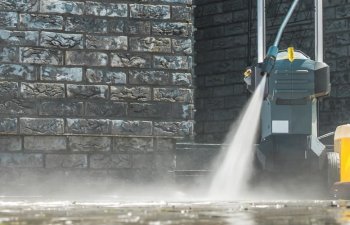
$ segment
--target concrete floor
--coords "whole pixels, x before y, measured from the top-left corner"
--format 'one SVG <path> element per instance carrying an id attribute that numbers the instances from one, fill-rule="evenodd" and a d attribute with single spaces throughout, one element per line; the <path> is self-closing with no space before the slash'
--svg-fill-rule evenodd
<path id="1" fill-rule="evenodd" d="M 145 224 L 150 225 L 169 225 L 173 224 L 184 225 L 207 225 L 211 224 L 216 225 L 254 225 L 273 225 L 277 224 L 288 225 L 320 225 L 343 224 L 350 224 L 350 202 L 344 201 L 289 201 L 267 202 L 231 202 L 227 203 L 195 202 L 182 203 L 176 202 L 125 202 L 121 201 L 100 203 L 51 201 L 42 202 L 35 198 L 24 201 L 20 201 L 12 198 L 1 198 L 0 203 L 0 225 L 40 225 L 44 224 L 61 225 L 79 224 L 94 225 L 107 225 L 118 224 L 122 225 L 126 224 L 137 225 Z"/>

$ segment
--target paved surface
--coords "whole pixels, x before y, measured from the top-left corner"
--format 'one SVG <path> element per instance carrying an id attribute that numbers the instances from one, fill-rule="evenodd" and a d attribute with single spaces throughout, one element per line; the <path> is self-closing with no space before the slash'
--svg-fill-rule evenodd
<path id="1" fill-rule="evenodd" d="M 34 225 L 51 224 L 56 225 L 60 224 L 65 225 L 76 224 L 99 225 L 125 224 L 170 225 L 174 224 L 183 225 L 222 225 L 230 224 L 245 225 L 273 225 L 278 224 L 289 225 L 301 225 L 308 224 L 313 225 L 350 224 L 350 209 L 347 201 L 290 201 L 268 202 L 232 202 L 228 203 L 194 202 L 183 203 L 175 202 L 110 202 L 101 203 L 75 202 L 61 202 L 57 201 L 41 202 L 36 199 L 25 201 L 20 201 L 12 199 L 2 198 L 0 202 L 0 225 Z"/>

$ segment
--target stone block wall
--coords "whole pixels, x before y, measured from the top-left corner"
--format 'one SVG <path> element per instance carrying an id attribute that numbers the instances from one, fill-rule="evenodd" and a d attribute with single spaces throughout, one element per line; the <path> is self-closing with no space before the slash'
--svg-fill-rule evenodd
<path id="1" fill-rule="evenodd" d="M 197 0 L 195 14 L 195 26 L 198 30 L 195 34 L 195 59 L 196 89 L 195 104 L 197 112 L 195 117 L 196 123 L 195 130 L 197 142 L 222 142 L 231 124 L 238 116 L 242 108 L 249 98 L 249 94 L 246 90 L 242 74 L 247 66 L 256 63 L 256 0 Z M 349 21 L 350 16 L 348 12 L 350 2 L 346 0 L 324 0 L 324 50 L 325 62 L 330 64 L 332 88 L 331 96 L 323 99 L 319 106 L 319 133 L 323 134 L 333 131 L 339 125 L 350 122 L 349 106 L 350 100 L 350 75 L 349 71 L 350 39 L 348 34 L 350 30 Z M 281 40 L 281 49 L 292 46 L 303 51 L 312 58 L 314 57 L 314 0 L 308 0 L 300 2 Z M 266 0 L 267 46 L 272 43 L 284 16 L 290 6 L 290 1 L 286 1 Z"/>
<path id="2" fill-rule="evenodd" d="M 192 42 L 192 0 L 121 0 L 112 1 L 104 0 L 95 1 L 75 0 L 1 0 L 0 5 L 0 168 L 41 168 L 52 169 L 121 170 L 133 173 L 149 171 L 149 175 L 161 170 L 166 173 L 174 168 L 174 160 L 171 156 L 176 139 L 191 139 L 193 132 Z"/>

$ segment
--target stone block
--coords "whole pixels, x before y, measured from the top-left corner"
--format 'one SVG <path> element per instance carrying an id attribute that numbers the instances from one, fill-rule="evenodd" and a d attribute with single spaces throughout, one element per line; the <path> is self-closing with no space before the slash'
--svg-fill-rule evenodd
<path id="1" fill-rule="evenodd" d="M 157 101 L 179 102 L 183 102 L 192 103 L 193 101 L 193 92 L 191 89 L 171 88 L 154 88 L 154 100 Z"/>
<path id="2" fill-rule="evenodd" d="M 109 32 L 114 33 L 124 33 L 125 25 L 125 21 L 121 20 L 110 20 L 112 21 L 108 21 L 108 28 Z"/>
<path id="3" fill-rule="evenodd" d="M 158 152 L 174 152 L 176 148 L 176 139 L 168 138 L 156 138 L 155 141 L 156 148 Z"/>
<path id="4" fill-rule="evenodd" d="M 90 137 L 74 136 L 70 136 L 68 139 L 68 145 L 71 151 L 76 152 L 100 152 L 111 151 L 111 138 L 109 137 Z"/>
<path id="5" fill-rule="evenodd" d="M 171 41 L 169 38 L 165 38 L 145 37 L 131 37 L 130 40 L 130 47 L 131 51 L 140 52 L 162 52 L 167 53 L 171 52 Z"/>
<path id="6" fill-rule="evenodd" d="M 82 15 L 84 11 L 84 3 L 82 2 L 70 1 L 50 0 L 44 0 L 46 1 L 41 1 L 40 8 L 40 12 L 43 13 L 50 13 L 67 14 L 71 14 Z"/>
<path id="7" fill-rule="evenodd" d="M 126 100 L 147 101 L 151 100 L 151 89 L 147 87 L 134 87 L 116 86 L 112 86 L 111 89 L 111 95 L 110 99 L 113 100 L 124 101 Z"/>
<path id="8" fill-rule="evenodd" d="M 43 167 L 43 155 L 41 154 L 35 154 L 15 153 L 0 153 L 0 167 L 22 168 L 39 168 Z"/>
<path id="9" fill-rule="evenodd" d="M 82 80 L 82 68 L 78 67 L 66 67 L 46 66 L 42 66 L 41 68 L 41 72 L 40 76 L 41 80 L 50 81 L 64 81 L 77 82 L 81 82 Z"/>
<path id="10" fill-rule="evenodd" d="M 87 155 L 81 154 L 47 154 L 45 158 L 45 167 L 48 168 L 87 168 L 88 163 L 87 160 Z"/>
<path id="11" fill-rule="evenodd" d="M 4 30 L 0 30 L 0 44 L 3 45 L 13 46 L 20 45 L 29 45 L 36 46 L 38 45 L 39 37 L 39 32 L 37 31 L 16 31 Z"/>
<path id="12" fill-rule="evenodd" d="M 106 117 L 122 117 L 126 116 L 127 108 L 127 103 L 119 102 L 87 102 L 86 104 L 86 108 L 85 113 L 87 116 Z"/>
<path id="13" fill-rule="evenodd" d="M 155 122 L 154 125 L 154 135 L 163 136 L 189 136 L 193 135 L 193 122 L 189 121 L 184 121 L 186 122 Z"/>
<path id="14" fill-rule="evenodd" d="M 150 121 L 131 121 L 117 120 L 113 120 L 112 123 L 112 134 L 121 135 L 130 135 L 147 136 L 151 136 L 152 134 L 152 122 Z"/>
<path id="15" fill-rule="evenodd" d="M 34 67 L 30 65 L 26 65 L 8 64 L 1 64 L 0 67 L 0 80 L 35 80 L 35 78 L 36 76 Z"/>
<path id="16" fill-rule="evenodd" d="M 116 169 L 131 168 L 131 159 L 129 154 L 94 154 L 90 156 L 90 167 L 96 169 Z"/>
<path id="17" fill-rule="evenodd" d="M 54 135 L 63 134 L 64 132 L 64 123 L 63 119 L 51 118 L 20 118 L 20 132 L 21 134 L 32 135 Z"/>
<path id="18" fill-rule="evenodd" d="M 18 24 L 18 20 L 17 13 L 15 12 L 0 12 L 0 18 L 2 18 L 2 20 L 0 22 L 0 27 L 7 28 L 16 28 L 17 24 Z"/>
<path id="19" fill-rule="evenodd" d="M 192 19 L 192 7 L 188 6 L 173 6 L 171 7 L 172 13 L 172 18 L 173 20 L 186 21 L 191 21 Z"/>
<path id="20" fill-rule="evenodd" d="M 24 150 L 27 151 L 45 151 L 49 152 L 54 151 L 64 151 L 67 149 L 66 145 L 67 145 L 66 141 L 66 137 L 60 136 L 24 136 Z"/>
<path id="21" fill-rule="evenodd" d="M 136 70 L 132 70 L 130 71 L 129 72 L 129 82 L 130 84 L 143 85 L 169 85 L 171 84 L 170 79 L 170 75 L 168 72 L 160 71 L 146 71 Z"/>
<path id="22" fill-rule="evenodd" d="M 98 52 L 87 52 L 71 51 L 67 51 L 66 54 L 66 64 L 69 65 L 76 65 L 95 66 L 106 66 L 108 61 L 108 57 L 106 53 Z"/>
<path id="23" fill-rule="evenodd" d="M 179 36 L 186 37 L 191 36 L 190 33 L 190 28 L 188 23 L 172 22 L 154 22 L 152 25 L 152 32 L 154 35 L 169 36 Z"/>
<path id="24" fill-rule="evenodd" d="M 152 154 L 133 154 L 132 157 L 132 167 L 138 169 L 150 169 L 154 168 L 154 155 Z"/>
<path id="25" fill-rule="evenodd" d="M 190 69 L 190 61 L 189 57 L 183 56 L 154 56 L 154 67 L 159 69 L 163 69 L 182 70 L 186 70 Z"/>
<path id="26" fill-rule="evenodd" d="M 30 47 L 21 47 L 20 50 L 20 61 L 23 63 L 44 64 L 58 65 L 62 65 L 63 63 L 63 56 L 62 51 L 53 49 L 34 48 Z"/>
<path id="27" fill-rule="evenodd" d="M 18 97 L 18 83 L 14 82 L 10 82 L 4 81 L 5 82 L 0 82 L 0 98 L 3 99 L 10 99 Z"/>
<path id="28" fill-rule="evenodd" d="M 0 46 L 0 62 L 7 62 L 11 63 L 18 62 L 18 58 L 19 58 L 17 51 L 18 50 L 14 47 L 8 47 Z"/>
<path id="29" fill-rule="evenodd" d="M 21 151 L 22 147 L 22 140 L 20 136 L 1 136 L 0 139 L 0 152 L 17 151 Z"/>
<path id="30" fill-rule="evenodd" d="M 0 2 L 0 7 L 2 10 L 9 11 L 30 12 L 38 12 L 39 0 L 6 0 Z"/>
<path id="31" fill-rule="evenodd" d="M 103 36 L 87 35 L 86 38 L 86 48 L 89 49 L 111 50 L 127 50 L 128 48 L 128 38 L 125 36 Z"/>
<path id="32" fill-rule="evenodd" d="M 174 85 L 180 86 L 184 86 L 188 87 L 192 86 L 192 74 L 190 73 L 173 73 L 172 80 Z"/>
<path id="33" fill-rule="evenodd" d="M 81 99 L 107 99 L 108 97 L 108 86 L 106 85 L 82 85 L 68 84 L 67 87 L 67 96 L 68 98 Z"/>
<path id="34" fill-rule="evenodd" d="M 153 5 L 135 4 L 130 4 L 130 17 L 134 18 L 153 19 L 170 19 L 170 6 L 168 5 Z"/>
<path id="35" fill-rule="evenodd" d="M 141 55 L 125 53 L 112 53 L 111 66 L 114 67 L 126 67 L 145 68 L 150 68 L 151 66 L 151 56 L 149 55 Z"/>
<path id="36" fill-rule="evenodd" d="M 80 102 L 52 101 L 42 101 L 39 107 L 39 115 L 44 116 L 64 116 L 62 117 L 71 116 L 82 116 L 84 112 L 83 103 L 84 102 Z"/>
<path id="37" fill-rule="evenodd" d="M 20 14 L 20 26 L 21 28 L 32 29 L 37 29 L 42 30 L 40 29 L 51 30 L 62 30 L 63 26 L 63 17 L 61 16 L 54 15 L 34 14 Z"/>
<path id="38" fill-rule="evenodd" d="M 30 83 L 22 82 L 21 85 L 21 93 L 22 97 L 27 98 L 51 98 L 55 99 L 60 98 L 64 98 L 65 96 L 65 91 L 64 84 L 52 83 Z"/>
<path id="39" fill-rule="evenodd" d="M 172 51 L 175 53 L 189 55 L 193 54 L 192 53 L 192 48 L 193 48 L 191 39 L 173 39 L 172 42 Z"/>
<path id="40" fill-rule="evenodd" d="M 130 153 L 141 152 L 150 152 L 154 151 L 153 139 L 151 138 L 134 138 L 120 137 L 116 137 L 114 138 L 113 139 L 113 151 L 118 152 L 126 152 Z"/>
<path id="41" fill-rule="evenodd" d="M 175 118 L 188 120 L 192 120 L 194 119 L 194 115 L 195 111 L 194 104 L 187 104 L 179 103 L 177 104 L 172 104 L 172 110 L 170 116 L 171 118 Z"/>
<path id="42" fill-rule="evenodd" d="M 81 34 L 69 34 L 65 33 L 47 32 L 41 32 L 41 36 L 40 45 L 46 47 L 64 48 L 75 49 L 82 49 L 83 47 L 83 35 Z"/>
<path id="43" fill-rule="evenodd" d="M 126 84 L 126 77 L 127 77 L 126 73 L 118 70 L 104 69 L 94 69 L 88 68 L 86 71 L 86 77 L 88 82 L 91 83 L 98 83 L 117 84 Z"/>
<path id="44" fill-rule="evenodd" d="M 104 19 L 92 17 L 78 16 L 80 17 L 67 17 L 65 25 L 65 30 L 67 31 L 80 32 L 84 32 L 89 31 L 89 33 L 106 33 L 107 31 L 108 24 L 106 19 Z"/>
<path id="45" fill-rule="evenodd" d="M 109 129 L 110 121 L 105 119 L 66 119 L 67 123 L 67 131 L 68 133 L 77 134 L 107 134 L 109 133 Z"/>
<path id="46" fill-rule="evenodd" d="M 95 2 L 87 1 L 86 3 L 86 7 L 85 11 L 87 15 L 101 16 L 112 17 L 127 17 L 128 15 L 128 5 L 126 4 L 109 3 L 99 2 Z"/>
<path id="47" fill-rule="evenodd" d="M 31 116 L 37 115 L 37 111 L 36 102 L 25 99 L 9 98 L 8 100 L 4 99 L 0 100 L 0 114 L 5 115 L 12 116 L 16 115 L 16 116 L 20 115 L 24 115 Z"/>
<path id="48" fill-rule="evenodd" d="M 149 35 L 151 32 L 151 25 L 150 21 L 140 21 L 130 20 L 128 21 L 127 22 L 126 28 L 126 32 L 127 34 L 138 35 Z"/>
<path id="49" fill-rule="evenodd" d="M 18 127 L 17 123 L 17 119 L 13 118 L 0 118 L 0 134 L 16 134 L 17 132 L 17 127 Z"/>
<path id="50" fill-rule="evenodd" d="M 130 103 L 128 109 L 128 116 L 134 117 L 137 118 L 169 118 L 172 114 L 172 108 L 171 103 L 162 103 L 156 102 L 158 103 Z"/>

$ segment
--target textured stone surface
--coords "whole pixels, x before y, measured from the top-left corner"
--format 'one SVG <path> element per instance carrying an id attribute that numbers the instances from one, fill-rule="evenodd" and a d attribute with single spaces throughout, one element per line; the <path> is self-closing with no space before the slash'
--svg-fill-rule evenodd
<path id="1" fill-rule="evenodd" d="M 0 153 L 0 167 L 22 168 L 38 168 L 43 167 L 43 155 L 39 154 L 34 154 L 14 153 Z"/>
<path id="2" fill-rule="evenodd" d="M 88 82 L 91 83 L 98 83 L 117 84 L 126 84 L 126 82 L 127 76 L 125 72 L 111 70 L 91 69 L 87 69 L 86 72 L 86 77 Z"/>
<path id="3" fill-rule="evenodd" d="M 92 102 L 88 102 L 86 105 L 86 109 L 85 111 L 87 116 L 104 117 L 119 117 L 126 116 L 127 108 L 127 103 L 119 102 Z"/>
<path id="4" fill-rule="evenodd" d="M 41 36 L 40 45 L 46 47 L 68 48 L 73 48 L 82 49 L 83 47 L 83 36 L 80 34 L 68 34 L 64 33 L 46 32 L 41 32 Z"/>
<path id="5" fill-rule="evenodd" d="M 186 136 L 194 134 L 193 133 L 193 123 L 189 121 L 187 122 L 155 122 L 154 125 L 154 133 L 155 135 L 166 136 L 181 136 L 186 135 Z"/>
<path id="6" fill-rule="evenodd" d="M 18 23 L 18 19 L 17 14 L 16 12 L 0 12 L 0 18 L 2 18 L 2 20 L 0 22 L 0 27 L 9 28 L 14 28 L 16 27 Z"/>
<path id="7" fill-rule="evenodd" d="M 126 36 L 97 36 L 87 35 L 86 38 L 86 45 L 88 49 L 93 49 L 112 50 L 127 50 L 128 48 L 128 40 Z"/>
<path id="8" fill-rule="evenodd" d="M 74 14 L 79 15 L 83 14 L 84 8 L 84 3 L 82 2 L 67 1 L 53 0 L 46 0 L 40 2 L 40 12 L 43 13 L 50 13 L 69 14 Z"/>
<path id="9" fill-rule="evenodd" d="M 58 50 L 50 49 L 36 48 L 26 47 L 22 47 L 24 48 L 20 48 L 20 61 L 23 63 L 45 64 L 58 65 L 62 65 L 63 63 L 63 58 L 62 51 Z"/>
<path id="10" fill-rule="evenodd" d="M 151 32 L 151 25 L 150 21 L 137 21 L 131 20 L 127 22 L 126 29 L 126 33 L 136 35 L 149 35 Z"/>
<path id="11" fill-rule="evenodd" d="M 18 83 L 14 82 L 10 82 L 4 81 L 5 82 L 0 82 L 0 95 L 1 99 L 7 99 L 16 98 L 18 95 Z"/>
<path id="12" fill-rule="evenodd" d="M 67 155 L 61 154 L 47 154 L 45 158 L 45 167 L 48 168 L 86 168 L 87 166 L 87 156 L 82 154 L 71 154 Z"/>
<path id="13" fill-rule="evenodd" d="M 193 95 L 192 90 L 188 89 L 174 88 L 154 88 L 154 100 L 159 101 L 179 102 L 188 102 L 192 103 L 193 101 L 192 96 L 193 98 Z"/>
<path id="14" fill-rule="evenodd" d="M 173 108 L 171 104 L 169 103 L 160 103 L 156 102 L 158 103 L 130 103 L 128 109 L 128 115 L 132 117 L 141 118 L 168 118 L 174 116 L 172 112 L 173 112 Z"/>
<path id="15" fill-rule="evenodd" d="M 147 71 L 135 70 L 131 70 L 129 73 L 129 80 L 130 84 L 147 85 L 169 85 L 170 83 L 170 74 L 166 72 L 162 71 Z"/>
<path id="16" fill-rule="evenodd" d="M 0 62 L 8 62 L 12 63 L 17 62 L 19 61 L 17 52 L 16 48 L 12 47 L 8 47 L 0 46 Z"/>
<path id="17" fill-rule="evenodd" d="M 17 132 L 18 122 L 17 124 L 17 119 L 13 118 L 0 118 L 0 133 L 3 134 L 16 134 Z"/>
<path id="18" fill-rule="evenodd" d="M 184 69 L 182 70 L 190 69 L 190 61 L 188 57 L 184 56 L 155 56 L 154 59 L 154 64 L 155 68 L 164 69 L 170 69 L 177 70 Z"/>
<path id="19" fill-rule="evenodd" d="M 35 71 L 33 66 L 27 65 L 7 64 L 1 64 L 0 67 L 0 79 L 3 80 L 35 80 Z"/>
<path id="20" fill-rule="evenodd" d="M 13 46 L 18 45 L 29 45 L 36 46 L 38 45 L 39 37 L 39 32 L 35 31 L 14 31 L 4 30 L 0 30 L 0 44 L 3 45 L 9 45 Z"/>
<path id="21" fill-rule="evenodd" d="M 22 141 L 21 137 L 15 136 L 1 136 L 0 139 L 0 152 L 5 152 L 20 151 L 22 148 Z"/>
<path id="22" fill-rule="evenodd" d="M 30 116 L 37 115 L 37 110 L 36 103 L 27 99 L 8 98 L 10 99 L 4 99 L 0 100 L 0 114 L 3 115 L 13 116 L 16 115 L 28 115 Z"/>
<path id="23" fill-rule="evenodd" d="M 191 86 L 192 84 L 192 77 L 191 73 L 173 73 L 172 80 L 174 85 L 183 86 Z"/>
<path id="24" fill-rule="evenodd" d="M 86 13 L 89 15 L 101 16 L 114 17 L 127 17 L 128 12 L 127 5 L 127 4 L 104 3 L 102 2 L 92 2 L 88 1 L 87 3 L 86 1 Z"/>
<path id="25" fill-rule="evenodd" d="M 98 152 L 102 151 L 103 152 L 107 151 L 111 151 L 111 138 L 107 137 L 86 137 L 72 136 L 68 138 L 68 145 L 71 151 L 76 152 Z"/>
<path id="26" fill-rule="evenodd" d="M 20 118 L 20 132 L 21 134 L 32 135 L 52 135 L 63 134 L 64 132 L 64 123 L 63 119 L 49 118 Z"/>
<path id="27" fill-rule="evenodd" d="M 158 138 L 155 140 L 156 144 L 157 151 L 162 152 L 170 152 L 174 151 L 175 147 L 175 141 L 174 139 L 166 138 L 168 139 L 164 138 Z"/>
<path id="28" fill-rule="evenodd" d="M 80 32 L 84 32 L 88 31 L 92 33 L 106 33 L 107 31 L 108 24 L 106 19 L 105 19 L 90 17 L 78 16 L 80 17 L 68 17 L 65 24 L 65 29 L 68 31 Z"/>
<path id="29" fill-rule="evenodd" d="M 150 154 L 133 154 L 132 157 L 132 162 L 133 168 L 140 169 L 150 169 L 154 168 L 154 155 Z"/>
<path id="30" fill-rule="evenodd" d="M 130 155 L 126 154 L 94 154 L 90 156 L 90 166 L 91 168 L 102 169 L 100 168 L 109 169 L 116 169 L 127 168 L 131 168 L 131 162 Z"/>
<path id="31" fill-rule="evenodd" d="M 104 85 L 80 85 L 68 84 L 67 87 L 67 97 L 69 98 L 82 99 L 106 99 L 108 96 L 108 87 Z"/>
<path id="32" fill-rule="evenodd" d="M 151 99 L 151 89 L 147 87 L 134 87 L 116 86 L 112 86 L 111 89 L 111 100 L 125 100 L 123 101 L 132 100 L 143 101 L 147 101 Z"/>
<path id="33" fill-rule="evenodd" d="M 109 120 L 101 119 L 67 119 L 67 129 L 66 129 L 68 133 L 79 134 L 105 134 L 109 133 L 109 126 L 110 122 Z"/>
<path id="34" fill-rule="evenodd" d="M 69 65 L 77 65 L 96 66 L 105 66 L 107 65 L 108 57 L 106 53 L 98 52 L 85 52 L 71 51 L 67 51 L 66 54 L 66 64 Z"/>
<path id="35" fill-rule="evenodd" d="M 62 151 L 66 150 L 67 145 L 66 141 L 66 137 L 58 136 L 25 136 L 24 139 L 24 150 L 27 151 L 48 151 L 46 152 L 55 151 Z"/>
<path id="36" fill-rule="evenodd" d="M 112 54 L 111 65 L 113 67 L 127 67 L 146 68 L 150 68 L 151 66 L 151 56 L 149 55 L 140 55 L 132 54 L 118 53 L 116 54 Z"/>
<path id="37" fill-rule="evenodd" d="M 36 29 L 57 30 L 62 30 L 63 26 L 63 17 L 61 16 L 53 15 L 33 14 L 20 14 L 20 26 L 27 29 Z"/>
<path id="38" fill-rule="evenodd" d="M 84 111 L 83 104 L 83 102 L 69 102 L 63 101 L 65 102 L 59 101 L 44 101 L 40 104 L 39 111 L 39 115 L 46 116 L 61 116 L 65 117 L 68 116 L 82 116 Z"/>
<path id="39" fill-rule="evenodd" d="M 50 81 L 69 81 L 78 82 L 82 81 L 82 68 L 76 67 L 64 67 L 46 66 L 42 66 L 41 69 L 41 74 L 40 78 L 43 80 Z"/>
<path id="40" fill-rule="evenodd" d="M 166 52 L 171 52 L 171 41 L 169 38 L 165 38 L 145 37 L 137 37 L 135 38 L 130 38 L 130 47 L 132 51 L 139 52 L 163 52 L 168 53 Z"/>
<path id="41" fill-rule="evenodd" d="M 166 5 L 151 5 L 135 4 L 131 4 L 130 7 L 130 13 L 131 17 L 136 18 L 143 18 L 162 19 L 169 19 L 170 17 L 170 7 Z"/>
<path id="42" fill-rule="evenodd" d="M 173 39 L 172 42 L 172 49 L 174 53 L 178 53 L 182 54 L 191 55 L 192 53 L 192 48 L 193 48 L 191 39 Z"/>
<path id="43" fill-rule="evenodd" d="M 150 152 L 154 151 L 153 139 L 151 138 L 131 138 L 115 137 L 117 138 L 113 138 L 113 151 L 118 152 L 126 152 L 130 153 L 137 152 Z"/>
<path id="44" fill-rule="evenodd" d="M 0 8 L 3 10 L 13 11 L 28 12 L 37 12 L 38 10 L 39 1 L 37 0 L 5 0 L 0 2 Z"/>
<path id="45" fill-rule="evenodd" d="M 152 135 L 152 122 L 150 121 L 131 121 L 117 120 L 113 120 L 112 123 L 112 134 L 117 134 L 143 136 L 148 136 Z"/>
<path id="46" fill-rule="evenodd" d="M 25 98 L 56 98 L 54 99 L 60 98 L 64 98 L 65 96 L 65 91 L 64 84 L 52 83 L 27 83 L 23 82 L 22 84 L 21 82 L 21 95 Z"/>
<path id="47" fill-rule="evenodd" d="M 184 36 L 186 37 L 190 35 L 189 27 L 187 23 L 179 23 L 161 22 L 157 22 L 152 24 L 152 33 L 155 35 L 163 35 L 180 36 Z"/>

